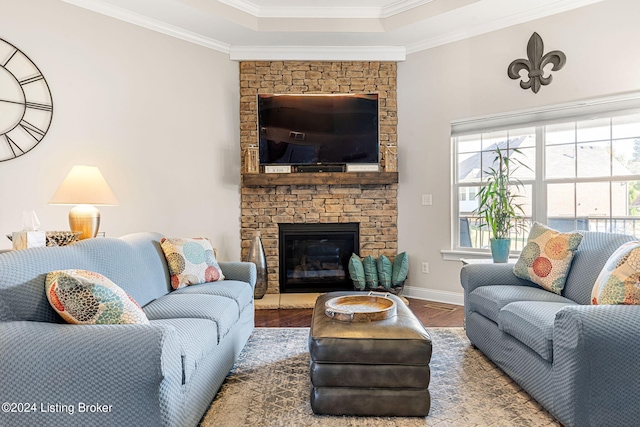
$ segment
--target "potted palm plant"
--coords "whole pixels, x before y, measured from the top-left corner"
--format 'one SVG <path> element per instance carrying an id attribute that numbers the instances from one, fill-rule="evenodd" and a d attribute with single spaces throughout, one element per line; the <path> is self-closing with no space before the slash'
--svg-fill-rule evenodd
<path id="1" fill-rule="evenodd" d="M 485 185 L 481 187 L 478 193 L 478 207 L 473 213 L 481 218 L 481 227 L 485 226 L 489 228 L 492 257 L 495 263 L 507 263 L 510 249 L 512 232 L 518 232 L 524 227 L 523 220 L 525 214 L 522 206 L 517 199 L 521 197 L 516 191 L 523 185 L 519 180 L 511 178 L 511 174 L 520 166 L 528 167 L 518 160 L 511 157 L 514 153 L 521 153 L 516 149 L 510 149 L 510 155 L 496 146 L 495 153 L 494 165 L 483 172 L 487 179 Z"/>

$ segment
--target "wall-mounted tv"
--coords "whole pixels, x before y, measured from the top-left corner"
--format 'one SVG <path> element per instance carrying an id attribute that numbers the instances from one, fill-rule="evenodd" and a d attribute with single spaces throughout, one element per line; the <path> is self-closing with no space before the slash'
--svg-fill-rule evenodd
<path id="1" fill-rule="evenodd" d="M 365 163 L 374 164 L 379 162 L 379 121 L 378 94 L 258 94 L 259 157 L 261 165 L 277 164 L 296 165 Z"/>

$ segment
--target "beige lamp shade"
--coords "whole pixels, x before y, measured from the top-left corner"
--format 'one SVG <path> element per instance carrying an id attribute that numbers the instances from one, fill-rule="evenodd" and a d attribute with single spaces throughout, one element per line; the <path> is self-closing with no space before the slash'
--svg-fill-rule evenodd
<path id="1" fill-rule="evenodd" d="M 100 224 L 100 211 L 92 205 L 118 205 L 118 201 L 98 168 L 94 166 L 74 166 L 49 202 L 51 204 L 77 205 L 69 212 L 69 223 L 72 231 L 82 232 L 78 239 L 96 237 Z"/>

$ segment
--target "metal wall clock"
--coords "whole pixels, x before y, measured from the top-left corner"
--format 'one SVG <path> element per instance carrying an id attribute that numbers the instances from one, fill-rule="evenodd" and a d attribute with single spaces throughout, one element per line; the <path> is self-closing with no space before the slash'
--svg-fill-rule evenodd
<path id="1" fill-rule="evenodd" d="M 41 72 L 27 56 L 17 48 L 4 40 L 0 39 L 0 161 L 11 160 L 29 152 L 42 140 L 50 127 L 53 111 L 53 104 L 50 90 Z"/>

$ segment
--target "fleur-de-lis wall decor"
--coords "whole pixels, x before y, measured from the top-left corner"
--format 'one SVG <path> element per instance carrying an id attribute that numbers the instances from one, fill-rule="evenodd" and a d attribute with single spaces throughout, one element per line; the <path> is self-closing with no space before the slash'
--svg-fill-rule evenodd
<path id="1" fill-rule="evenodd" d="M 566 56 L 563 52 L 556 50 L 549 52 L 543 56 L 544 46 L 542 39 L 535 31 L 530 38 L 527 45 L 527 53 L 528 59 L 520 58 L 515 60 L 508 65 L 508 76 L 513 80 L 521 78 L 519 72 L 524 69 L 528 71 L 529 80 L 520 80 L 520 87 L 526 90 L 530 88 L 534 93 L 538 92 L 542 85 L 547 85 L 551 83 L 552 79 L 551 73 L 548 77 L 544 77 L 544 67 L 549 64 L 552 64 L 551 71 L 557 71 L 563 68 L 566 62 Z"/>

